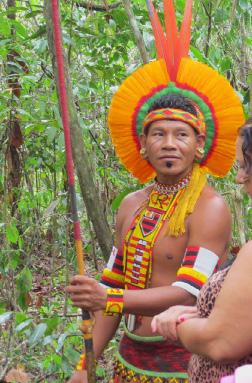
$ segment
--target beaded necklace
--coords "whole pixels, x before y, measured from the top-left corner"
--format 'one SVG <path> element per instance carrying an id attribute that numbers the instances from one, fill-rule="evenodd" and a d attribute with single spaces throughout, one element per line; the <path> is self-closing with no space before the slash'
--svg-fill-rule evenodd
<path id="1" fill-rule="evenodd" d="M 175 184 L 172 185 L 160 183 L 156 178 L 155 181 L 153 189 L 154 188 L 159 194 L 170 195 L 168 194 L 173 194 L 184 188 L 189 184 L 192 173 L 191 171 L 187 176 L 180 180 Z"/>
<path id="2" fill-rule="evenodd" d="M 148 202 L 148 206 L 143 209 L 135 218 L 126 236 L 124 248 L 125 283 L 130 288 L 146 288 L 151 278 L 152 270 L 152 253 L 155 242 L 164 224 L 172 215 L 179 200 L 185 189 L 182 189 L 177 192 L 168 195 L 159 193 L 153 188 L 149 196 Z"/>

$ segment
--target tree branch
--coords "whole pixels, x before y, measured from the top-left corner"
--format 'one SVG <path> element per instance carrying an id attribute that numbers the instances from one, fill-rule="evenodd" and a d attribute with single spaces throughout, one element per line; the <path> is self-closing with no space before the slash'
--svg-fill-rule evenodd
<path id="1" fill-rule="evenodd" d="M 78 7 L 84 8 L 97 11 L 106 12 L 107 12 L 116 8 L 120 6 L 121 4 L 120 0 L 119 2 L 106 6 L 108 5 L 98 5 L 94 4 L 90 1 L 78 1 L 74 4 Z"/>
<path id="2" fill-rule="evenodd" d="M 209 4 L 209 10 L 207 7 L 203 1 L 202 0 L 202 4 L 206 14 L 208 18 L 208 26 L 207 37 L 205 49 L 205 57 L 208 57 L 209 53 L 210 44 L 212 28 L 212 3 Z"/>
<path id="3" fill-rule="evenodd" d="M 146 49 L 145 44 L 143 37 L 139 28 L 134 14 L 132 9 L 130 0 L 123 0 L 124 6 L 127 13 L 132 30 L 135 37 L 137 46 L 139 50 L 143 63 L 146 64 L 149 62 L 149 58 L 148 53 Z"/>

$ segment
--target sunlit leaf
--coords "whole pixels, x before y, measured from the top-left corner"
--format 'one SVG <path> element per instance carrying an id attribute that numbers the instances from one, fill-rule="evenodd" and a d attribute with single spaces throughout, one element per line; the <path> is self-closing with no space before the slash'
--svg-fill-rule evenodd
<path id="1" fill-rule="evenodd" d="M 13 312 L 6 312 L 2 314 L 0 314 L 0 325 L 4 324 L 6 322 L 13 316 Z"/>
<path id="2" fill-rule="evenodd" d="M 6 237 L 9 242 L 15 244 L 18 242 L 19 234 L 17 227 L 12 223 L 13 224 L 8 224 L 6 227 Z"/>
<path id="3" fill-rule="evenodd" d="M 34 346 L 40 342 L 42 337 L 43 337 L 46 331 L 47 327 L 48 326 L 44 323 L 40 323 L 40 324 L 36 326 L 34 331 L 32 333 L 28 340 L 30 346 Z"/>

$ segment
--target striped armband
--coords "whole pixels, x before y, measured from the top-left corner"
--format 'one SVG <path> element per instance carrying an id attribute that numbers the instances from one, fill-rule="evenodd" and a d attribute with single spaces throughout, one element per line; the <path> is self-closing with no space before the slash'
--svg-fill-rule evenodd
<path id="1" fill-rule="evenodd" d="M 205 248 L 201 247 L 187 247 L 183 260 L 182 264 L 177 273 L 177 280 L 171 285 L 175 286 L 180 287 L 191 293 L 193 295 L 197 297 L 202 286 L 209 278 L 217 268 L 218 264 L 219 258 L 215 253 Z"/>
<path id="2" fill-rule="evenodd" d="M 122 289 L 108 288 L 107 290 L 106 288 L 107 294 L 107 299 L 106 306 L 104 311 L 104 315 L 107 316 L 114 316 L 122 314 L 124 305 L 124 301 L 123 298 L 124 294 L 124 290 Z"/>
<path id="3" fill-rule="evenodd" d="M 101 285 L 106 288 L 108 287 L 111 288 L 124 288 L 124 280 L 123 261 L 123 257 L 120 251 L 115 247 L 113 247 L 112 250 L 109 260 L 106 267 L 103 272 L 100 282 Z"/>

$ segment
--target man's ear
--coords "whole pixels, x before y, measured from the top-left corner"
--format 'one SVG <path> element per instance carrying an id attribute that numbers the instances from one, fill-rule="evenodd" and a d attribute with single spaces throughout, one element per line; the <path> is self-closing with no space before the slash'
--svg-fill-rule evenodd
<path id="1" fill-rule="evenodd" d="M 145 148 L 146 148 L 146 135 L 142 133 L 141 134 L 139 138 L 140 144 L 142 149 Z"/>
<path id="2" fill-rule="evenodd" d="M 204 157 L 205 153 L 204 154 L 205 138 L 205 134 L 202 133 L 197 135 L 197 147 L 196 151 L 195 158 L 197 161 L 201 161 Z"/>
<path id="3" fill-rule="evenodd" d="M 197 140 L 198 148 L 204 149 L 206 138 L 205 134 L 203 133 L 201 133 L 197 135 Z"/>

